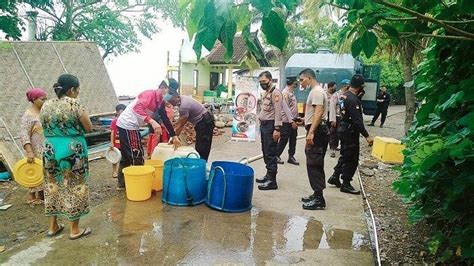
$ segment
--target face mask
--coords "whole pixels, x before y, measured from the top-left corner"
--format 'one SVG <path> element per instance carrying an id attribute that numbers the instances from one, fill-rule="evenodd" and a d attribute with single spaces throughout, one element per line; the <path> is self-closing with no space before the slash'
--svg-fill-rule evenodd
<path id="1" fill-rule="evenodd" d="M 167 93 L 163 98 L 165 101 L 169 102 L 173 97 L 171 94 Z"/>
<path id="2" fill-rule="evenodd" d="M 264 90 L 269 90 L 267 89 L 271 86 L 270 85 L 269 83 L 260 83 L 261 88 Z"/>

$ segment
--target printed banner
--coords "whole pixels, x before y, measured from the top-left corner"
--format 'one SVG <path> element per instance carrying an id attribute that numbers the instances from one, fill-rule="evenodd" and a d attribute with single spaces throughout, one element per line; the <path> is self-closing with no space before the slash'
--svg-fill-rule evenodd
<path id="1" fill-rule="evenodd" d="M 256 140 L 257 109 L 258 91 L 258 79 L 253 77 L 238 77 L 236 83 L 235 100 L 234 98 L 235 107 L 233 117 L 232 136 L 232 140 L 252 141 Z"/>

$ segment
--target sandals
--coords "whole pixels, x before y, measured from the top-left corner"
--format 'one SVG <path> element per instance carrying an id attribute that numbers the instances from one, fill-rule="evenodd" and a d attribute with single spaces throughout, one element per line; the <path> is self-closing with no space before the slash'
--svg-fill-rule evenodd
<path id="1" fill-rule="evenodd" d="M 28 199 L 30 200 L 26 200 L 25 203 L 25 204 L 32 205 L 42 205 L 44 202 L 44 200 L 40 199 Z"/>
<path id="2" fill-rule="evenodd" d="M 52 237 L 56 236 L 62 232 L 64 228 L 64 225 L 62 224 L 58 224 L 58 229 L 54 232 L 53 233 L 49 232 L 45 235 L 48 237 Z"/>
<path id="3" fill-rule="evenodd" d="M 76 240 L 91 234 L 92 232 L 92 230 L 88 227 L 86 228 L 79 234 L 75 236 L 69 236 L 69 239 L 72 240 Z"/>
<path id="4" fill-rule="evenodd" d="M 112 176 L 112 178 L 118 178 L 118 173 L 114 173 Z"/>

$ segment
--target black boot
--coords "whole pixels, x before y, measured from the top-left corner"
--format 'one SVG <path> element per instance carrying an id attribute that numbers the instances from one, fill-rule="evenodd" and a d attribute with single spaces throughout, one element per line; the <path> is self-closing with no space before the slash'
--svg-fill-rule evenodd
<path id="1" fill-rule="evenodd" d="M 306 197 L 302 197 L 301 200 L 303 203 L 309 202 L 313 200 L 314 200 L 315 196 L 314 192 L 313 194 L 310 195 Z"/>
<path id="2" fill-rule="evenodd" d="M 367 125 L 369 126 L 375 126 L 375 124 L 374 123 L 370 123 L 370 124 Z"/>
<path id="3" fill-rule="evenodd" d="M 265 176 L 261 178 L 257 178 L 254 180 L 258 183 L 264 183 L 268 181 L 268 177 L 266 174 Z"/>
<path id="4" fill-rule="evenodd" d="M 278 155 L 277 159 L 277 163 L 280 164 L 284 164 L 284 163 Z"/>
<path id="5" fill-rule="evenodd" d="M 339 179 L 339 176 L 335 174 L 334 174 L 328 179 L 327 183 L 335 186 L 338 188 L 342 187 L 341 186 L 341 183 Z"/>
<path id="6" fill-rule="evenodd" d="M 267 173 L 267 181 L 261 185 L 258 186 L 258 189 L 261 190 L 274 190 L 278 189 L 278 186 L 276 180 L 276 173 Z"/>
<path id="7" fill-rule="evenodd" d="M 289 158 L 287 162 L 294 165 L 299 165 L 300 163 L 296 161 L 297 160 L 293 157 L 295 156 L 289 156 Z"/>
<path id="8" fill-rule="evenodd" d="M 325 209 L 326 205 L 324 197 L 321 195 L 316 195 L 313 200 L 309 201 L 310 202 L 303 203 L 302 208 L 306 210 L 320 210 Z"/>
<path id="9" fill-rule="evenodd" d="M 344 181 L 340 189 L 341 192 L 357 195 L 361 194 L 360 193 L 360 191 L 355 189 L 349 182 Z"/>

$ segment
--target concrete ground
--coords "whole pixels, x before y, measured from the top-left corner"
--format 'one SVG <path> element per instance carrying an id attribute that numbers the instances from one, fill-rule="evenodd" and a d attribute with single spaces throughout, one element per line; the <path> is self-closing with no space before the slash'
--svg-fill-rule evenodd
<path id="1" fill-rule="evenodd" d="M 296 263 L 316 265 L 374 265 L 367 229 L 367 225 L 361 196 L 345 194 L 330 185 L 325 191 L 327 209 L 322 211 L 308 211 L 301 208 L 300 198 L 311 193 L 306 173 L 304 149 L 304 140 L 298 140 L 296 159 L 301 162 L 300 166 L 285 164 L 279 166 L 278 183 L 279 189 L 275 191 L 259 191 L 255 184 L 253 198 L 253 209 L 247 212 L 235 214 L 219 212 L 202 205 L 191 207 L 176 207 L 164 204 L 160 201 L 161 193 L 154 194 L 151 199 L 144 202 L 132 202 L 120 197 L 93 208 L 91 213 L 80 221 L 82 225 L 92 227 L 93 234 L 77 241 L 68 240 L 68 230 L 56 238 L 46 238 L 40 235 L 5 253 L 0 253 L 0 263 L 6 265 L 54 265 L 61 264 L 74 265 L 87 264 L 102 265 L 131 264 L 135 265 L 187 263 L 196 264 L 266 264 L 291 264 Z M 260 144 L 258 140 L 252 143 L 242 142 L 230 142 L 214 147 L 209 161 L 220 160 L 238 161 L 242 156 L 251 157 L 260 154 Z M 255 177 L 263 176 L 266 172 L 263 159 L 249 164 L 255 171 Z M 330 176 L 337 159 L 327 156 L 325 163 L 326 176 Z M 390 108 L 390 113 L 398 112 L 400 108 Z M 304 134 L 304 128 L 299 128 L 299 135 Z M 354 187 L 360 186 L 355 177 Z M 281 158 L 286 161 L 288 155 L 284 154 Z"/>

